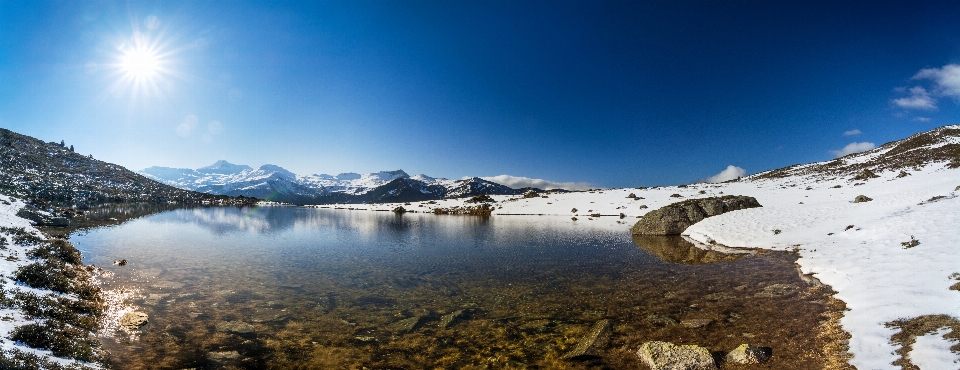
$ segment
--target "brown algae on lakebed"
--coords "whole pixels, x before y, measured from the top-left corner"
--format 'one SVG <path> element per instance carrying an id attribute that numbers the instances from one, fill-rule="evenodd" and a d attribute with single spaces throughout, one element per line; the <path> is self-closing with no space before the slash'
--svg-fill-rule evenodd
<path id="1" fill-rule="evenodd" d="M 187 264 L 155 257 L 129 258 L 130 266 L 109 268 L 117 274 L 107 287 L 138 286 L 143 292 L 129 302 L 148 314 L 151 321 L 132 337 L 122 335 L 104 339 L 119 368 L 364 368 L 593 368 L 644 369 L 634 353 L 642 343 L 653 340 L 705 346 L 713 352 L 727 352 L 745 343 L 774 349 L 769 361 L 751 368 L 821 369 L 830 361 L 822 352 L 834 338 L 820 335 L 820 326 L 833 315 L 829 288 L 805 286 L 794 270 L 795 255 L 774 253 L 743 257 L 731 262 L 694 265 L 659 261 L 622 236 L 604 237 L 517 256 L 491 245 L 449 252 L 467 255 L 452 259 L 395 255 L 390 264 L 362 254 L 295 262 L 288 259 L 243 263 L 225 261 Z M 587 356 L 564 359 L 603 319 L 609 322 L 609 338 Z M 485 253 L 469 255 L 476 248 L 489 248 Z M 547 238 L 544 245 L 564 241 Z M 691 327 L 682 322 L 700 323 Z"/>

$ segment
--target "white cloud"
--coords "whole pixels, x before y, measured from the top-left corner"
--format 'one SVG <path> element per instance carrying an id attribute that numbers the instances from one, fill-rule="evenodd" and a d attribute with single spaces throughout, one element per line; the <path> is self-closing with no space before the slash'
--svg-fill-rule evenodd
<path id="1" fill-rule="evenodd" d="M 546 190 L 551 189 L 580 190 L 586 190 L 594 187 L 591 184 L 583 182 L 558 182 L 541 179 L 504 175 L 489 177 L 481 177 L 482 179 L 504 185 L 513 188 L 517 188 L 532 187 Z"/>
<path id="2" fill-rule="evenodd" d="M 703 182 L 710 183 L 718 183 L 735 179 L 746 175 L 746 170 L 742 168 L 732 165 L 728 165 L 728 167 L 719 173 L 713 176 L 707 178 L 703 180 Z"/>
<path id="3" fill-rule="evenodd" d="M 839 150 L 832 150 L 829 152 L 837 157 L 841 157 L 849 154 L 861 152 L 869 150 L 875 148 L 875 144 L 868 142 L 862 142 L 858 143 L 854 142 L 847 145 L 843 148 Z"/>
<path id="4" fill-rule="evenodd" d="M 939 68 L 930 68 L 920 70 L 912 79 L 928 79 L 933 81 L 937 87 L 934 90 L 937 94 L 951 97 L 960 100 L 960 65 L 954 64 L 950 64 Z"/>
<path id="5" fill-rule="evenodd" d="M 931 110 L 936 109 L 936 99 L 930 95 L 930 94 L 925 88 L 918 86 L 909 89 L 910 95 L 909 97 L 894 99 L 893 103 L 900 107 L 910 109 L 918 109 Z"/>
<path id="6" fill-rule="evenodd" d="M 927 122 L 931 120 L 931 118 L 927 117 L 921 117 L 917 116 L 919 117 L 914 118 L 914 121 L 925 122 Z"/>
<path id="7" fill-rule="evenodd" d="M 845 131 L 843 134 L 843 136 L 853 136 L 862 134 L 862 133 L 859 129 L 855 129 L 853 130 Z"/>

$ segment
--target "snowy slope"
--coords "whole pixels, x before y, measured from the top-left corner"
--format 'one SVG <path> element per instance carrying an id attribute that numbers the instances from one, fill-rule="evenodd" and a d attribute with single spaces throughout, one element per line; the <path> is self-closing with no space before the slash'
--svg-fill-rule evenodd
<path id="1" fill-rule="evenodd" d="M 51 351 L 32 348 L 23 343 L 13 341 L 9 339 L 16 328 L 24 326 L 44 322 L 43 318 L 32 317 L 27 311 L 17 305 L 16 300 L 11 300 L 7 302 L 13 306 L 0 308 L 0 336 L 4 339 L 0 340 L 0 357 L 11 358 L 21 356 L 36 356 L 26 361 L 38 369 L 49 369 L 58 366 L 63 368 L 90 369 L 101 369 L 98 365 L 84 362 L 73 359 L 54 356 Z M 60 296 L 66 296 L 73 300 L 77 298 L 67 295 L 63 295 L 48 290 L 36 289 L 12 280 L 18 269 L 31 261 L 27 258 L 28 252 L 32 247 L 17 243 L 11 232 L 7 230 L 0 230 L 0 236 L 4 241 L 3 246 L 0 250 L 0 284 L 8 300 L 19 292 L 29 294 L 35 294 L 40 297 L 54 298 Z M 30 222 L 17 216 L 17 211 L 25 206 L 22 200 L 0 194 L 0 227 L 7 228 L 22 228 L 27 232 L 43 239 L 42 234 L 32 226 Z M 0 368 L 4 367 L 4 363 L 0 363 Z"/>

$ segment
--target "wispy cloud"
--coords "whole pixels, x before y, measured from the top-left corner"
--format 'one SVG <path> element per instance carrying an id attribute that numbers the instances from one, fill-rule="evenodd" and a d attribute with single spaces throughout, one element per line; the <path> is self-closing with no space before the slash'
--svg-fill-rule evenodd
<path id="1" fill-rule="evenodd" d="M 931 110 L 936 109 L 936 99 L 924 88 L 920 86 L 918 86 L 908 89 L 911 96 L 897 99 L 893 99 L 893 103 L 902 108 L 911 109 Z"/>
<path id="2" fill-rule="evenodd" d="M 937 97 L 948 97 L 960 102 L 960 65 L 956 64 L 949 64 L 939 68 L 930 68 L 922 69 L 913 76 L 910 80 L 926 80 L 931 81 L 932 85 L 929 89 L 919 86 L 915 86 L 905 91 L 909 93 L 909 96 L 891 100 L 894 104 L 902 108 L 909 109 L 932 110 L 937 109 Z M 901 87 L 898 91 L 904 91 Z"/>
<path id="3" fill-rule="evenodd" d="M 831 150 L 830 153 L 837 157 L 841 157 L 849 154 L 861 152 L 866 151 L 872 149 L 876 147 L 874 143 L 868 142 L 854 142 L 847 145 L 843 148 L 839 150 Z"/>
<path id="4" fill-rule="evenodd" d="M 936 94 L 950 97 L 960 100 L 960 65 L 954 64 L 950 64 L 939 68 L 930 68 L 920 70 L 912 79 L 928 79 L 934 82 L 935 86 L 934 91 Z"/>
<path id="5" fill-rule="evenodd" d="M 927 117 L 921 117 L 919 116 L 913 119 L 915 121 L 923 122 L 927 122 L 931 120 L 931 118 Z"/>
<path id="6" fill-rule="evenodd" d="M 710 183 L 718 183 L 735 179 L 746 175 L 746 169 L 732 165 L 728 165 L 728 167 L 719 173 L 713 176 L 707 178 L 703 180 L 703 182 Z"/>
<path id="7" fill-rule="evenodd" d="M 843 134 L 843 136 L 854 136 L 862 134 L 862 133 L 859 129 L 855 129 L 853 130 L 845 131 Z"/>
<path id="8" fill-rule="evenodd" d="M 482 179 L 504 185 L 513 188 L 518 188 L 531 187 L 543 189 L 587 190 L 595 186 L 584 182 L 558 182 L 540 179 L 507 175 L 503 175 L 488 177 L 481 177 Z"/>

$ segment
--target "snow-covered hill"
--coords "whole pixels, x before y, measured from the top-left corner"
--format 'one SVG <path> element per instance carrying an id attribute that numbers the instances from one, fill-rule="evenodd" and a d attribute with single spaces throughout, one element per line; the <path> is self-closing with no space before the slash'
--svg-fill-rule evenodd
<path id="1" fill-rule="evenodd" d="M 297 175 L 279 166 L 268 164 L 255 169 L 245 165 L 237 165 L 221 160 L 210 166 L 199 168 L 195 170 L 163 167 L 151 167 L 140 171 L 142 175 L 175 187 L 212 194 L 254 197 L 271 200 L 303 204 L 404 202 L 464 197 L 482 194 L 520 194 L 519 190 L 478 178 L 451 180 L 421 175 L 410 176 L 402 170 L 377 172 L 368 174 L 342 173 L 334 176 L 326 174 Z"/>

